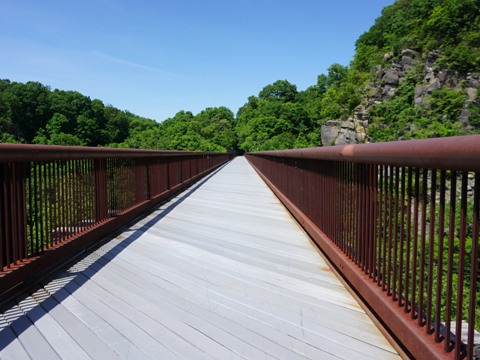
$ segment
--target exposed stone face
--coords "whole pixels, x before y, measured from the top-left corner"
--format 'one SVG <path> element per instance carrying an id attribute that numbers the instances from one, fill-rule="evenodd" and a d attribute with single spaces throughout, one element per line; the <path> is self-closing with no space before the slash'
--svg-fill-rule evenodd
<path id="1" fill-rule="evenodd" d="M 369 111 L 371 107 L 387 100 L 393 95 L 406 76 L 409 71 L 420 65 L 421 57 L 419 53 L 411 49 L 404 49 L 399 59 L 395 59 L 392 53 L 384 54 L 384 61 L 390 68 L 379 66 L 375 67 L 375 79 L 365 87 L 362 104 L 355 109 L 351 117 L 346 120 L 334 119 L 326 122 L 321 128 L 321 137 L 323 146 L 368 142 L 367 130 L 369 123 Z M 437 68 L 436 63 L 441 55 L 441 51 L 435 50 L 428 53 L 424 61 L 424 72 L 423 83 L 417 84 L 415 88 L 414 99 L 414 104 L 418 106 L 428 106 L 428 99 L 433 91 L 446 87 L 454 89 L 464 89 L 468 99 L 458 120 L 462 125 L 464 129 L 468 130 L 472 128 L 469 122 L 469 114 L 468 107 L 471 102 L 476 102 L 480 83 L 480 74 L 475 73 L 469 74 L 466 78 L 453 71 Z"/>
<path id="2" fill-rule="evenodd" d="M 418 63 L 419 54 L 415 51 L 410 49 L 406 49 L 402 51 L 401 65 L 402 63 L 402 68 L 404 71 L 408 71 L 415 67 Z"/>
<path id="3" fill-rule="evenodd" d="M 442 69 L 438 69 L 435 65 L 436 60 L 441 56 L 441 51 L 435 50 L 427 54 L 424 70 L 424 82 L 428 85 L 416 85 L 415 92 L 414 103 L 417 105 L 427 105 L 426 101 L 430 96 L 433 91 L 446 87 L 457 89 L 464 88 L 467 96 L 467 101 L 464 105 L 458 120 L 465 130 L 469 130 L 473 129 L 469 122 L 469 115 L 468 106 L 470 102 L 476 101 L 480 79 L 480 75 L 474 73 L 470 74 L 469 73 L 465 79 L 456 72 L 454 72 Z"/>
<path id="4" fill-rule="evenodd" d="M 323 146 L 338 145 L 355 144 L 363 141 L 362 133 L 362 129 L 357 125 L 353 118 L 349 118 L 348 120 L 330 120 L 323 124 L 321 128 L 321 138 Z"/>
<path id="5" fill-rule="evenodd" d="M 426 92 L 427 86 L 425 85 L 416 85 L 415 89 L 414 100 L 415 105 L 424 105 L 424 95 Z"/>
<path id="6" fill-rule="evenodd" d="M 427 74 L 433 74 L 436 69 L 435 64 L 439 57 L 440 57 L 441 53 L 439 50 L 435 50 L 431 51 L 427 54 L 425 62 L 424 71 L 426 75 L 425 77 L 427 78 Z"/>
<path id="7" fill-rule="evenodd" d="M 329 120 L 321 126 L 321 141 L 323 146 L 327 146 L 334 145 L 336 144 L 336 140 L 339 134 L 341 127 L 341 121 L 339 120 Z"/>
<path id="8" fill-rule="evenodd" d="M 466 80 L 466 84 L 467 88 L 478 88 L 478 87 L 480 83 L 480 74 L 470 73 L 469 75 L 468 73 Z"/>
<path id="9" fill-rule="evenodd" d="M 393 54 L 391 53 L 388 53 L 384 54 L 384 62 L 388 62 L 392 60 L 393 58 Z"/>
<path id="10" fill-rule="evenodd" d="M 399 82 L 399 75 L 397 70 L 392 68 L 393 69 L 388 69 L 385 73 L 383 77 L 383 81 L 386 83 L 384 84 L 398 86 Z"/>
<path id="11" fill-rule="evenodd" d="M 341 127 L 339 134 L 335 143 L 335 145 L 357 144 L 356 137 L 356 133 L 353 129 L 349 129 Z"/>
<path id="12" fill-rule="evenodd" d="M 480 84 L 480 74 L 472 73 L 467 75 L 466 82 L 466 89 L 468 100 L 469 101 L 476 101 L 478 93 L 478 89 Z"/>

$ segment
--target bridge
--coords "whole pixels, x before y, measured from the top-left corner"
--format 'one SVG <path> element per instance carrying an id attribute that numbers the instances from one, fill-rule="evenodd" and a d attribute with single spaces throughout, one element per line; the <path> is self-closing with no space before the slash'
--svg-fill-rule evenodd
<path id="1" fill-rule="evenodd" d="M 134 358 L 241 359 L 416 358 L 475 358 L 478 350 L 478 237 L 480 136 L 255 153 L 233 159 L 229 154 L 1 145 L 0 236 L 0 358 Z"/>

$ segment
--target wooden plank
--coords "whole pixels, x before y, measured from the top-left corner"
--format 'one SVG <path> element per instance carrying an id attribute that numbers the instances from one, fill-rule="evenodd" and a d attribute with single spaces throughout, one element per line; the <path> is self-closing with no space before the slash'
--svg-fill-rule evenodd
<path id="1" fill-rule="evenodd" d="M 28 354 L 20 342 L 17 336 L 7 321 L 1 313 L 0 316 L 0 359 L 28 359 L 29 355 Z"/>
<path id="2" fill-rule="evenodd" d="M 120 277 L 116 271 L 103 267 L 101 277 L 98 273 L 90 278 L 113 293 L 125 293 L 125 289 L 129 289 L 129 303 L 135 306 L 153 318 L 161 320 L 170 329 L 183 337 L 208 353 L 213 353 L 220 358 L 235 358 L 239 351 L 241 356 L 252 358 L 262 357 L 265 352 L 273 356 L 280 354 L 289 355 L 291 359 L 302 358 L 280 345 L 270 342 L 261 336 L 252 338 L 255 344 L 251 344 L 231 333 L 227 333 L 221 328 L 225 327 L 225 319 L 219 319 L 220 323 L 212 324 L 210 319 L 201 318 L 195 311 L 178 306 L 181 299 L 148 283 L 139 278 L 140 273 L 131 279 L 126 271 Z M 265 343 L 272 348 L 261 348 Z M 229 346 L 224 346 L 226 341 Z M 245 331 L 240 335 L 245 335 Z M 269 351 L 276 352 L 272 354 Z"/>
<path id="3" fill-rule="evenodd" d="M 23 348 L 31 359 L 61 359 L 58 355 L 46 340 L 41 333 L 24 314 L 19 306 L 15 304 L 3 313 L 5 320 L 9 323 L 9 327 L 16 337 Z"/>
<path id="4" fill-rule="evenodd" d="M 366 314 L 359 321 L 352 317 L 347 317 L 340 313 L 332 316 L 328 308 L 317 311 L 309 311 L 302 302 L 294 308 L 287 308 L 277 305 L 286 303 L 283 298 L 274 297 L 278 301 L 272 302 L 272 292 L 264 292 L 260 300 L 252 299 L 250 292 L 248 297 L 236 296 L 227 293 L 224 286 L 217 287 L 211 283 L 206 286 L 194 286 L 199 282 L 194 279 L 187 283 L 181 277 L 169 276 L 170 269 L 166 269 L 164 261 L 161 262 L 162 268 L 157 270 L 154 266 L 160 262 L 145 262 L 140 259 L 136 262 L 144 265 L 131 274 L 131 282 L 141 276 L 143 281 L 151 287 L 158 286 L 158 275 L 163 281 L 162 288 L 168 288 L 169 293 L 178 293 L 179 301 L 194 297 L 193 303 L 185 307 L 192 307 L 199 302 L 206 301 L 204 307 L 215 306 L 223 306 L 228 301 L 230 305 L 229 311 L 236 312 L 242 307 L 246 315 L 256 313 L 258 317 L 265 317 L 267 323 L 285 322 L 287 327 L 291 325 L 296 328 L 289 332 L 287 342 L 298 332 L 296 327 L 300 327 L 300 323 L 295 324 L 298 312 L 303 312 L 302 321 L 302 334 L 307 330 L 325 338 L 325 334 L 332 336 L 336 333 L 337 341 L 332 343 L 339 349 L 351 347 L 361 353 L 361 347 L 365 348 L 364 343 L 375 344 L 383 337 L 380 336 L 371 336 L 371 331 L 376 330 L 371 322 L 367 322 Z M 120 256 L 115 259 L 115 263 L 121 266 L 114 271 L 118 273 L 127 274 L 135 268 L 135 262 L 122 264 Z M 369 345 L 364 352 L 369 356 L 378 352 L 375 348 L 371 349 Z M 208 287 L 208 296 L 198 297 L 204 287 Z M 206 277 L 207 267 L 202 270 L 202 276 Z M 352 327 L 356 328 L 357 332 L 352 337 Z M 378 355 L 383 354 L 381 349 Z M 328 345 L 323 344 L 322 349 Z M 264 330 L 262 334 L 268 334 Z M 228 317 L 224 312 L 223 316 Z M 318 323 L 312 320 L 316 319 Z"/>
<path id="5" fill-rule="evenodd" d="M 158 289 L 158 281 L 154 276 L 138 268 L 139 274 L 132 273 L 132 281 L 142 274 L 142 280 L 149 284 L 158 294 L 160 290 L 167 291 L 167 294 L 176 294 L 177 298 L 172 303 L 190 311 L 194 308 L 196 316 L 202 316 L 206 321 L 210 321 L 221 313 L 221 319 L 229 319 L 235 322 L 235 326 L 241 326 L 281 344 L 288 344 L 290 348 L 302 349 L 297 351 L 312 358 L 329 358 L 330 354 L 325 350 L 330 346 L 332 353 L 340 353 L 349 357 L 358 356 L 357 350 L 349 350 L 349 347 L 341 346 L 337 343 L 322 339 L 309 342 L 304 342 L 306 327 L 293 323 L 285 311 L 281 311 L 276 315 L 271 315 L 275 304 L 269 295 L 270 305 L 263 307 L 266 311 L 256 310 L 257 306 L 245 305 L 249 298 L 239 297 L 232 299 L 224 297 L 224 289 L 220 289 L 219 295 L 210 286 L 207 297 L 201 292 L 201 288 L 193 289 L 189 292 L 182 288 L 182 282 L 165 280 Z M 126 269 L 120 270 L 123 275 L 132 271 L 130 267 L 130 271 Z M 288 327 L 295 328 L 289 332 L 284 329 Z M 355 341 L 350 341 L 351 347 L 355 347 Z M 162 270 L 162 279 L 166 275 Z M 227 328 L 231 328 L 233 324 L 228 324 Z M 244 313 L 238 310 L 244 308 Z M 354 324 L 349 325 L 350 330 Z M 221 327 L 222 324 L 215 324 Z M 198 309 L 199 305 L 203 308 Z"/>
<path id="6" fill-rule="evenodd" d="M 78 273 L 73 280 L 77 286 L 80 286 L 82 291 L 86 293 L 84 296 L 93 297 L 102 302 L 123 315 L 123 316 L 145 332 L 153 341 L 158 342 L 161 347 L 168 348 L 172 354 L 176 354 L 183 358 L 208 359 L 208 356 L 176 334 L 165 327 L 161 322 L 162 319 L 154 319 L 135 307 L 128 303 L 128 296 L 121 296 L 117 293 L 113 293 L 104 288 L 93 281 L 82 273 Z M 175 358 L 175 355 L 169 355 L 164 358 Z M 144 341 L 149 341 L 149 339 L 144 339 Z M 153 346 L 150 342 L 149 346 Z"/>
<path id="7" fill-rule="evenodd" d="M 130 281 L 135 281 L 141 274 L 141 282 L 145 282 L 145 287 L 155 292 L 159 297 L 158 301 L 160 301 L 161 296 L 171 298 L 172 295 L 177 296 L 170 300 L 168 305 L 180 306 L 188 312 L 194 313 L 196 317 L 200 316 L 205 322 L 212 322 L 212 318 L 217 317 L 216 311 L 213 313 L 209 313 L 209 306 L 205 306 L 200 309 L 197 307 L 199 306 L 198 301 L 189 302 L 188 298 L 190 294 L 180 291 L 179 285 L 176 283 L 174 284 L 167 281 L 162 281 L 162 284 L 159 284 L 158 278 L 150 275 L 144 271 L 142 272 L 139 270 L 133 271 L 134 268 L 127 266 L 127 268 L 119 268 L 114 272 L 119 272 L 124 275 L 126 274 Z M 282 333 L 279 335 L 283 335 L 283 341 L 276 341 L 280 344 L 293 342 L 291 338 L 290 338 Z M 221 327 L 225 319 L 220 319 L 220 322 L 215 324 L 216 326 Z M 318 351 L 318 355 L 321 353 L 324 358 L 329 354 Z M 228 326 L 222 327 L 225 329 L 229 329 L 232 327 L 230 323 Z M 267 334 L 259 332 L 262 336 L 266 336 Z M 199 300 L 206 300 L 202 296 Z M 119 259 L 115 259 L 116 264 Z M 137 284 L 142 285 L 136 280 Z M 163 301 L 161 305 L 165 305 Z"/>
<path id="8" fill-rule="evenodd" d="M 58 290 L 56 287 L 56 281 L 53 280 L 49 283 L 45 284 L 44 288 L 50 293 L 53 298 L 59 302 L 69 313 L 77 318 L 97 336 L 99 340 L 105 344 L 122 359 L 134 358 L 143 358 L 148 357 L 146 353 L 132 343 L 129 338 L 96 313 L 83 303 L 79 301 L 66 290 L 69 284 L 62 285 Z M 53 287 L 56 290 L 52 291 Z"/>
<path id="9" fill-rule="evenodd" d="M 160 302 L 156 295 L 142 291 L 132 283 L 125 280 L 101 266 L 93 265 L 83 272 L 84 275 L 90 277 L 90 280 L 103 288 L 112 294 L 117 296 L 121 294 L 122 299 L 134 308 L 152 318 L 159 321 L 168 329 L 187 341 L 189 346 L 197 348 L 204 352 L 206 356 L 211 353 L 225 355 L 228 359 L 232 354 L 227 353 L 225 348 L 218 343 L 176 317 L 170 312 L 166 311 L 163 307 L 164 304 Z M 95 271 L 101 268 L 101 274 Z"/>
<path id="10" fill-rule="evenodd" d="M 42 307 L 38 306 L 38 302 L 46 294 L 42 291 L 37 291 L 31 296 L 17 299 L 18 305 L 22 310 L 27 318 L 31 321 L 58 355 L 60 358 L 67 359 L 90 359 L 90 358 L 68 333 L 64 330 L 62 326 L 55 321 Z"/>
<path id="11" fill-rule="evenodd" d="M 53 317 L 57 323 L 61 324 L 65 330 L 90 357 L 102 359 L 118 359 L 121 357 L 106 344 L 87 326 L 84 323 L 61 304 L 52 296 L 45 296 L 45 299 L 39 303 L 41 307 Z"/>
<path id="12" fill-rule="evenodd" d="M 253 282 L 248 285 L 248 297 L 244 297 L 246 301 L 251 299 L 255 301 L 269 303 L 272 298 L 278 300 L 274 303 L 280 308 L 296 311 L 302 309 L 307 312 L 322 314 L 323 321 L 328 320 L 329 315 L 333 313 L 332 319 L 336 319 L 336 324 L 342 323 L 341 316 L 348 318 L 348 323 L 355 326 L 357 321 L 361 321 L 357 326 L 361 332 L 361 325 L 368 323 L 367 319 L 358 312 L 352 315 L 346 316 L 346 311 L 341 306 L 338 312 L 332 311 L 332 307 L 324 305 L 324 302 L 316 299 L 311 299 L 311 302 L 306 302 L 299 298 L 298 295 L 292 296 L 285 296 L 285 289 L 281 287 L 275 288 L 271 287 L 267 289 L 259 287 Z M 214 290 L 226 296 L 236 297 L 243 296 L 246 288 L 239 291 L 231 291 L 233 287 L 228 287 L 228 283 L 237 282 L 235 279 L 228 279 L 216 285 L 212 280 L 214 273 L 209 276 L 209 282 L 206 287 L 210 293 Z M 179 279 L 177 275 L 169 276 L 169 274 L 162 270 L 162 277 L 166 278 L 171 282 L 179 283 L 180 285 L 185 284 L 185 277 Z M 187 281 L 187 286 L 197 292 L 201 291 L 201 287 L 196 284 L 200 284 L 197 278 L 191 277 Z M 325 320 L 323 313 L 327 317 Z"/>
<path id="13" fill-rule="evenodd" d="M 94 296 L 82 287 L 78 288 L 76 284 L 68 284 L 64 289 L 73 297 L 78 301 L 88 307 L 88 309 L 100 317 L 112 327 L 125 336 L 131 344 L 145 353 L 142 357 L 148 356 L 152 358 L 158 358 L 171 359 L 178 358 L 173 351 L 170 350 L 160 342 L 153 338 L 148 332 L 141 328 L 133 321 L 127 318 L 120 312 L 109 304 Z M 130 307 L 124 311 L 131 311 Z M 129 356 L 133 355 L 130 351 Z"/>
<path id="14" fill-rule="evenodd" d="M 276 274 L 263 271 L 257 271 L 245 265 L 241 266 L 234 262 L 228 261 L 221 265 L 222 261 L 219 257 L 214 257 L 210 259 L 208 253 L 203 253 L 196 250 L 197 257 L 185 257 L 177 253 L 173 253 L 162 251 L 163 254 L 155 262 L 152 258 L 140 257 L 141 253 L 138 249 L 133 256 L 137 257 L 132 259 L 132 263 L 139 262 L 143 262 L 154 266 L 158 263 L 178 267 L 183 274 L 191 274 L 192 277 L 197 277 L 200 282 L 202 279 L 203 272 L 212 272 L 216 274 L 216 278 L 212 273 L 210 280 L 217 281 L 216 285 L 221 286 L 239 287 L 241 291 L 246 286 L 256 287 L 270 292 L 280 291 L 284 293 L 288 292 L 294 298 L 300 298 L 313 304 L 317 302 L 319 298 L 306 291 L 301 291 L 289 290 L 284 281 L 268 277 L 269 274 Z M 338 302 L 338 295 L 330 301 L 334 307 L 338 307 L 338 313 L 344 313 L 347 307 Z M 320 283 L 318 287 L 313 289 L 318 292 L 322 295 L 321 301 L 325 301 L 329 298 L 323 288 L 323 284 Z M 356 313 L 361 313 L 367 318 L 359 306 L 356 305 L 350 309 Z M 347 298 L 350 304 L 354 304 L 352 298 Z M 126 256 L 130 253 L 126 253 L 118 256 L 121 258 Z M 151 253 L 147 250 L 145 254 Z"/>
<path id="15" fill-rule="evenodd" d="M 249 298 L 257 294 L 263 297 L 267 294 L 274 297 L 279 296 L 284 297 L 283 301 L 278 303 L 296 304 L 301 307 L 306 307 L 314 311 L 324 312 L 326 310 L 332 312 L 338 316 L 344 315 L 348 310 L 334 302 L 332 306 L 325 307 L 323 304 L 325 300 L 302 293 L 290 292 L 284 287 L 275 285 L 271 283 L 263 283 L 262 280 L 255 276 L 250 278 L 239 272 L 228 270 L 228 265 L 218 267 L 218 261 L 198 260 L 191 258 L 174 257 L 170 255 L 156 262 L 147 260 L 147 258 L 140 256 L 137 250 L 133 256 L 129 252 L 119 255 L 116 260 L 116 263 L 126 260 L 125 268 L 139 264 L 143 264 L 141 269 L 155 273 L 161 273 L 162 277 L 170 276 L 169 282 L 183 282 L 187 281 L 200 288 L 202 286 L 206 288 L 217 287 L 223 290 L 228 289 L 232 290 L 238 288 L 238 294 L 242 294 L 247 286 L 249 291 Z M 372 324 L 366 315 L 355 308 L 353 316 L 363 319 L 365 323 Z M 202 258 L 205 254 L 197 254 Z M 201 261 L 200 266 L 197 265 L 197 261 Z M 208 273 L 208 280 L 205 278 Z"/>

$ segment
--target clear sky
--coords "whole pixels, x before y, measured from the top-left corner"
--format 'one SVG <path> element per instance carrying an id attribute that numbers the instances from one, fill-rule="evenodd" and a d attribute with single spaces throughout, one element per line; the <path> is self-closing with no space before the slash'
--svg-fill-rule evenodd
<path id="1" fill-rule="evenodd" d="M 278 80 L 287 80 L 302 90 L 315 83 L 318 75 L 325 72 L 334 62 L 347 66 L 353 57 L 355 40 L 372 25 L 385 6 L 392 4 L 394 0 L 128 0 L 0 0 L 0 78 L 18 82 L 37 81 L 56 89 L 77 91 L 93 99 L 97 98 L 108 104 L 160 122 L 181 110 L 191 111 L 195 114 L 208 107 L 226 106 L 236 113 L 250 95 L 257 95 L 263 87 Z"/>

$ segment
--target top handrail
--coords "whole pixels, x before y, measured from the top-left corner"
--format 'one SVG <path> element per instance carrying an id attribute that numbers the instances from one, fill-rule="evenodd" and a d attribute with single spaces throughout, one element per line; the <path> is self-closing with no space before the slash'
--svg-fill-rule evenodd
<path id="1" fill-rule="evenodd" d="M 101 159 L 114 157 L 117 158 L 132 158 L 165 157 L 173 155 L 177 157 L 196 156 L 203 156 L 206 152 L 168 150 L 145 150 L 135 149 L 113 148 L 90 147 L 74 146 L 41 145 L 25 144 L 0 144 L 0 163 L 11 162 L 46 161 L 62 160 L 89 159 Z M 208 152 L 208 155 L 223 154 L 225 153 Z"/>
<path id="2" fill-rule="evenodd" d="M 380 165 L 409 166 L 421 168 L 428 168 L 464 171 L 480 171 L 480 135 L 469 135 L 452 137 L 377 143 L 309 148 L 287 150 L 254 152 L 250 155 L 268 155 L 268 156 L 337 161 L 359 163 L 372 163 Z"/>

